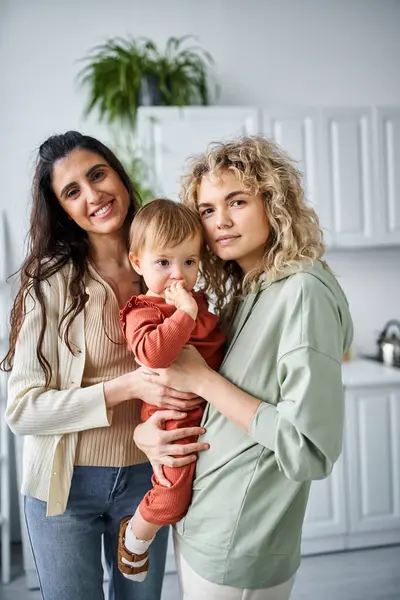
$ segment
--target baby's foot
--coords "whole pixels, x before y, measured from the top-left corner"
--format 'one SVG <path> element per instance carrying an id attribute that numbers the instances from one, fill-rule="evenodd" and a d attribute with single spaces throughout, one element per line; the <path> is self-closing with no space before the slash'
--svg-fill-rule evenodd
<path id="1" fill-rule="evenodd" d="M 120 523 L 118 549 L 118 568 L 125 577 L 134 581 L 142 582 L 146 578 L 149 566 L 148 553 L 148 549 L 154 538 L 147 540 L 138 540 L 132 531 L 130 523 L 132 516 L 127 516 L 122 519 Z"/>

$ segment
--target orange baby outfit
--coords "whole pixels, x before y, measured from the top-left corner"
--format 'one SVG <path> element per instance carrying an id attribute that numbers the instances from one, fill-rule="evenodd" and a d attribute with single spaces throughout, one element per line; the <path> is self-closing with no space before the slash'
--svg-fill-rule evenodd
<path id="1" fill-rule="evenodd" d="M 195 322 L 186 312 L 167 304 L 164 298 L 144 295 L 133 296 L 120 313 L 120 319 L 128 346 L 140 363 L 151 368 L 166 368 L 176 359 L 184 344 L 194 345 L 212 369 L 217 370 L 222 362 L 222 346 L 225 340 L 225 336 L 218 326 L 218 317 L 209 311 L 205 295 L 201 292 L 194 292 L 193 296 L 198 304 L 199 311 Z M 139 509 L 142 517 L 148 522 L 158 526 L 176 523 L 186 514 L 191 498 L 195 463 L 181 467 L 175 468 L 163 466 L 164 474 L 171 483 L 169 488 L 161 486 L 153 473 L 153 487 L 140 502 Z M 167 421 L 166 426 L 168 430 L 179 428 L 196 426 L 200 424 L 204 408 L 204 404 L 187 413 L 185 419 L 178 421 Z M 142 420 L 146 420 L 160 408 L 143 402 L 141 414 Z M 179 444 L 196 441 L 194 437 L 177 440 Z"/>

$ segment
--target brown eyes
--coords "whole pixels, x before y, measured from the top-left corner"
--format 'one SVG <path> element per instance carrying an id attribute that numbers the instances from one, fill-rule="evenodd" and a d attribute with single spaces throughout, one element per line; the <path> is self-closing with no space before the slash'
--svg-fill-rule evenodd
<path id="1" fill-rule="evenodd" d="M 107 173 L 103 170 L 99 170 L 94 172 L 91 174 L 91 181 L 94 183 L 100 181 L 105 178 L 106 174 Z M 76 197 L 80 190 L 77 186 L 76 188 L 71 188 L 66 194 L 66 198 L 69 199 Z"/>
<path id="2" fill-rule="evenodd" d="M 77 188 L 73 188 L 67 192 L 66 197 L 67 198 L 71 198 L 75 196 L 78 191 L 78 189 Z"/>
<path id="3" fill-rule="evenodd" d="M 105 172 L 100 170 L 101 171 L 95 171 L 97 172 L 93 173 L 92 179 L 93 181 L 97 181 L 105 176 Z"/>

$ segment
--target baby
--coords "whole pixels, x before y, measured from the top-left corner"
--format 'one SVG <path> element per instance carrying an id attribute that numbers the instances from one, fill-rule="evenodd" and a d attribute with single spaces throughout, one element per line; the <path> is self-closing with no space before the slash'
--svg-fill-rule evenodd
<path id="1" fill-rule="evenodd" d="M 191 344 L 196 347 L 211 368 L 218 369 L 222 358 L 222 346 L 226 337 L 219 328 L 217 316 L 208 311 L 207 300 L 203 292 L 192 292 L 197 280 L 201 255 L 204 243 L 201 223 L 198 214 L 181 204 L 165 199 L 157 199 L 147 204 L 138 211 L 131 226 L 129 259 L 133 267 L 143 278 L 148 290 L 146 295 L 133 296 L 119 315 L 129 348 L 134 354 L 139 363 L 150 368 L 166 368 L 174 361 L 185 344 Z M 118 551 L 119 570 L 127 577 L 136 581 L 144 581 L 149 567 L 148 549 L 158 530 L 164 525 L 177 523 L 186 513 L 191 499 L 195 463 L 183 467 L 173 468 L 164 466 L 164 473 L 171 484 L 170 488 L 162 486 L 153 473 L 153 486 L 140 503 L 133 517 L 125 517 L 120 524 Z M 167 429 L 196 426 L 200 424 L 204 408 L 204 403 L 189 412 L 184 420 L 167 422 Z M 159 408 L 143 403 L 141 415 L 143 420 L 148 419 Z M 178 443 L 188 443 L 194 439 L 186 438 Z"/>

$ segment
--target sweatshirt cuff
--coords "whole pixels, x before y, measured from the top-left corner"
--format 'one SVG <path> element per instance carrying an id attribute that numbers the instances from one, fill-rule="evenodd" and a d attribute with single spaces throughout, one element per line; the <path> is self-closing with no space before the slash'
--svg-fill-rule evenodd
<path id="1" fill-rule="evenodd" d="M 275 406 L 266 402 L 262 402 L 258 408 L 250 423 L 249 434 L 251 438 L 261 445 L 275 452 L 277 427 L 278 421 L 278 411 Z"/>

